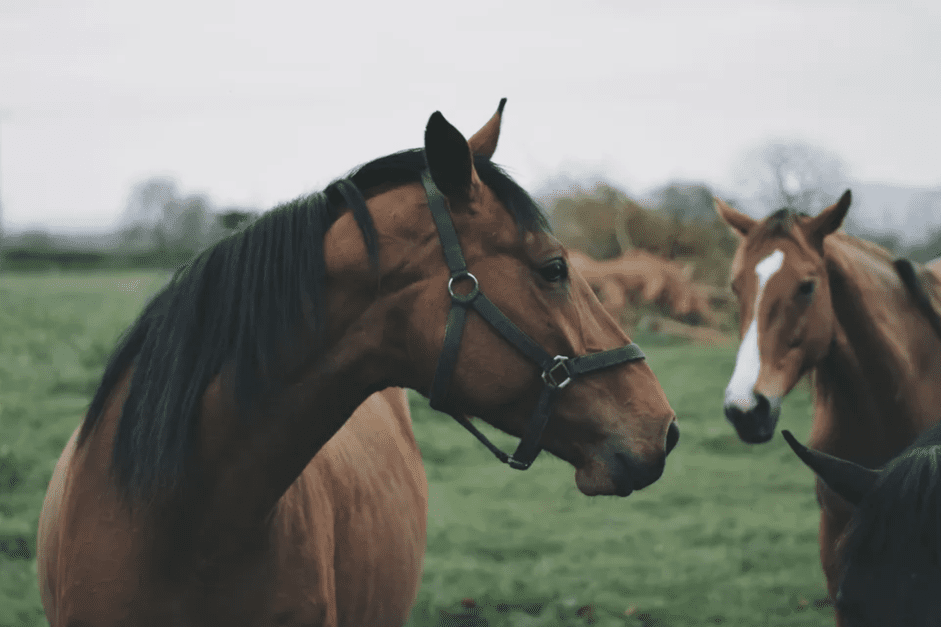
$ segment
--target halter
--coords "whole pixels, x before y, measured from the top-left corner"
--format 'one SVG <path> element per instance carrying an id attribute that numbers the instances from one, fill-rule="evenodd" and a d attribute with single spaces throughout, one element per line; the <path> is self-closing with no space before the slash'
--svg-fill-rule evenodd
<path id="1" fill-rule="evenodd" d="M 612 350 L 574 357 L 558 355 L 553 357 L 505 316 L 494 303 L 481 292 L 477 278 L 468 271 L 450 214 L 447 199 L 434 184 L 427 168 L 421 175 L 431 213 L 437 228 L 447 265 L 451 274 L 447 287 L 452 303 L 447 319 L 444 343 L 430 390 L 429 398 L 431 407 L 449 414 L 476 437 L 501 461 L 518 470 L 529 468 L 541 450 L 539 443 L 550 414 L 555 393 L 569 385 L 576 377 L 627 362 L 644 359 L 645 355 L 634 342 Z M 467 309 L 472 307 L 506 340 L 541 368 L 544 387 L 524 434 L 515 452 L 511 456 L 499 449 L 471 423 L 446 407 L 445 400 L 456 362 L 466 321 Z M 457 293 L 454 289 L 455 283 L 470 281 L 470 291 L 465 294 Z"/>

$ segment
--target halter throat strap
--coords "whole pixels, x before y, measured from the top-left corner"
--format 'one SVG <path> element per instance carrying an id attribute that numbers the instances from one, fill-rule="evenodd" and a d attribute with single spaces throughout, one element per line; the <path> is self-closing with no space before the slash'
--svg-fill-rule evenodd
<path id="1" fill-rule="evenodd" d="M 515 469 L 524 470 L 529 468 L 541 450 L 539 443 L 552 409 L 552 401 L 557 391 L 567 386 L 578 376 L 624 363 L 646 358 L 640 348 L 633 343 L 611 350 L 572 358 L 560 355 L 552 356 L 501 312 L 497 306 L 482 293 L 477 279 L 468 270 L 451 217 L 447 199 L 434 184 L 427 168 L 421 175 L 432 217 L 436 225 L 450 277 L 447 288 L 453 304 L 447 318 L 444 344 L 441 351 L 429 395 L 430 407 L 449 414 L 476 437 L 500 460 Z M 445 401 L 456 364 L 468 312 L 471 307 L 514 347 L 540 367 L 544 386 L 534 411 L 529 420 L 523 438 L 512 456 L 499 449 L 464 416 L 448 407 Z M 464 294 L 455 291 L 456 283 L 469 282 L 471 287 Z"/>

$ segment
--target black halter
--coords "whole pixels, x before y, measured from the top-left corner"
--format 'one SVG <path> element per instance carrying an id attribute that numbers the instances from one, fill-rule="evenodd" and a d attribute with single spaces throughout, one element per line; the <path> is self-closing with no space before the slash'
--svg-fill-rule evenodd
<path id="1" fill-rule="evenodd" d="M 451 274 L 447 288 L 452 301 L 446 324 L 445 339 L 429 394 L 431 408 L 448 413 L 473 434 L 503 462 L 515 469 L 524 470 L 530 466 L 541 450 L 539 442 L 551 411 L 551 402 L 555 392 L 567 386 L 577 376 L 627 362 L 642 359 L 646 356 L 636 344 L 631 343 L 616 349 L 571 358 L 559 355 L 552 357 L 502 313 L 495 304 L 480 291 L 477 279 L 468 271 L 450 214 L 446 197 L 435 186 L 427 168 L 422 175 L 429 207 L 438 231 L 446 262 Z M 468 421 L 446 408 L 444 402 L 455 366 L 468 311 L 471 306 L 512 345 L 540 366 L 545 386 L 519 446 L 513 454 L 509 455 L 499 449 Z M 454 284 L 461 281 L 471 281 L 470 291 L 465 294 L 455 293 Z"/>

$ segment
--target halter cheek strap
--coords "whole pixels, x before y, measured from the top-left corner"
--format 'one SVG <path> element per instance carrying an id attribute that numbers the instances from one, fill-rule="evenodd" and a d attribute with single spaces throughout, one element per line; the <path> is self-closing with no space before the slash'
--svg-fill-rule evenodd
<path id="1" fill-rule="evenodd" d="M 504 315 L 494 303 L 481 292 L 477 278 L 468 271 L 445 197 L 433 183 L 430 173 L 426 168 L 422 176 L 430 210 L 438 231 L 446 263 L 451 275 L 447 287 L 452 303 L 446 322 L 445 338 L 429 394 L 431 408 L 448 413 L 480 440 L 498 459 L 516 469 L 525 470 L 530 466 L 541 450 L 539 443 L 551 412 L 555 392 L 567 386 L 578 376 L 646 357 L 634 342 L 616 349 L 571 358 L 559 355 L 552 356 Z M 484 319 L 506 340 L 541 368 L 544 387 L 519 446 L 511 456 L 498 448 L 472 424 L 446 405 L 445 400 L 456 363 L 469 307 L 473 309 Z M 455 292 L 455 284 L 470 281 L 470 290 L 463 294 Z"/>

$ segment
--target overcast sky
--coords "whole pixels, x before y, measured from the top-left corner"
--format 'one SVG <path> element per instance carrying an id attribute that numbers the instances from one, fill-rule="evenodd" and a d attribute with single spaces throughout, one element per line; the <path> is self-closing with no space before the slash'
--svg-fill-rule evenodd
<path id="1" fill-rule="evenodd" d="M 58 231 L 103 231 L 115 226 L 133 184 L 153 174 L 174 175 L 184 193 L 206 192 L 216 205 L 237 204 L 265 208 L 319 188 L 357 164 L 400 149 L 420 146 L 427 117 L 438 109 L 468 137 L 489 118 L 501 97 L 509 98 L 496 160 L 531 190 L 553 174 L 599 174 L 636 194 L 675 178 L 703 180 L 722 189 L 734 185 L 736 163 L 748 149 L 772 137 L 797 138 L 836 152 L 846 161 L 850 175 L 861 180 L 928 186 L 941 185 L 941 2 L 795 0 L 784 2 L 491 1 L 269 2 L 163 0 L 159 3 L 71 0 L 1 0 L 0 7 L 0 181 L 6 229 L 42 226 Z"/>

